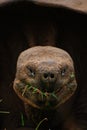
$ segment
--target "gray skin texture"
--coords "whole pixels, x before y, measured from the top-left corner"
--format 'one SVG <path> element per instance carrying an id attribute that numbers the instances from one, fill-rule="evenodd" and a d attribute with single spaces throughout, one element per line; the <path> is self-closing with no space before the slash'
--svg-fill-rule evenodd
<path id="1" fill-rule="evenodd" d="M 36 121 L 36 125 L 37 124 L 42 120 L 45 118 L 52 122 L 54 121 L 53 126 L 59 125 L 63 119 L 63 122 L 69 114 L 70 110 L 65 107 L 67 109 L 63 110 L 64 106 L 66 106 L 67 102 L 71 99 L 75 92 L 77 87 L 75 76 L 74 64 L 72 59 L 69 54 L 65 51 L 61 49 L 55 47 L 47 46 L 41 47 L 43 46 L 36 46 L 38 47 L 33 47 L 29 49 L 28 49 L 21 53 L 18 59 L 17 66 L 16 76 L 15 78 L 13 87 L 16 93 L 23 102 L 24 102 L 26 114 L 29 119 L 33 121 L 32 122 Z M 63 126 L 65 127 L 69 126 L 67 122 L 71 123 L 72 124 L 70 120 L 68 121 L 65 122 L 67 123 Z M 68 129 L 71 130 L 73 129 Z M 61 111 L 61 115 L 60 113 Z M 32 118 L 33 116 L 33 120 Z"/>

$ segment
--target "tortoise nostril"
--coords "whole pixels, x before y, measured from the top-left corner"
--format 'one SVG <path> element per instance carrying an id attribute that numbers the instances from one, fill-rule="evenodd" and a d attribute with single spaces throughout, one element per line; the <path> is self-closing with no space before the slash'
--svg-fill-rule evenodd
<path id="1" fill-rule="evenodd" d="M 55 79 L 55 74 L 53 73 L 45 73 L 44 72 L 43 77 L 46 81 L 47 79 L 50 80 L 48 79 L 52 80 Z"/>
<path id="2" fill-rule="evenodd" d="M 47 79 L 49 75 L 47 74 L 49 73 L 44 73 L 44 78 Z"/>
<path id="3" fill-rule="evenodd" d="M 55 77 L 53 73 L 51 73 L 50 76 L 50 78 L 54 78 Z"/>

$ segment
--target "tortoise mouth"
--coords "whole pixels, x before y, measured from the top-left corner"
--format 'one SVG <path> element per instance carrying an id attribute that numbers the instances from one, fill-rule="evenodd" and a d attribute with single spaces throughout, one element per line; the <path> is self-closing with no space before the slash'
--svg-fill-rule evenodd
<path id="1" fill-rule="evenodd" d="M 37 89 L 36 93 L 36 97 L 37 99 L 35 103 L 39 106 L 41 107 L 39 108 L 46 109 L 54 109 L 55 107 L 55 105 L 56 107 L 59 101 L 58 95 L 60 95 L 63 89 L 64 88 L 60 87 L 54 91 L 46 91 L 48 90 L 42 91 L 44 90 Z M 35 87 L 34 89 L 36 89 Z M 32 92 L 33 94 L 33 91 Z"/>
<path id="2" fill-rule="evenodd" d="M 49 109 L 47 108 L 51 109 L 56 108 L 54 107 L 58 104 L 59 100 L 58 95 L 62 92 L 63 88 L 61 87 L 59 88 L 55 91 L 51 92 L 47 92 L 39 91 L 41 92 L 37 99 L 37 100 L 36 104 L 41 107 L 45 109 Z"/>
<path id="3" fill-rule="evenodd" d="M 59 106 L 71 97 L 74 93 L 77 87 L 76 82 L 74 81 L 72 82 L 71 82 L 68 84 L 61 86 L 57 86 L 55 90 L 54 91 L 50 91 L 50 92 L 46 90 L 42 91 L 44 90 L 40 90 L 40 87 L 37 87 L 33 85 L 29 84 L 23 84 L 20 82 L 16 82 L 16 84 L 14 84 L 14 89 L 16 92 L 16 93 L 20 98 L 20 100 L 21 98 L 23 102 L 27 103 L 27 104 L 32 106 L 36 108 L 43 109 L 49 108 L 50 109 L 54 109 Z"/>
<path id="4" fill-rule="evenodd" d="M 19 97 L 25 102 L 29 104 L 30 105 L 32 105 L 36 107 L 44 108 L 48 108 L 49 107 L 50 108 L 54 106 L 55 107 L 58 103 L 58 96 L 61 92 L 63 88 L 61 87 L 60 87 L 54 91 L 49 91 L 45 90 L 47 91 L 40 90 L 40 89 L 29 84 L 21 86 L 20 85 L 22 84 L 18 83 L 14 88 Z"/>

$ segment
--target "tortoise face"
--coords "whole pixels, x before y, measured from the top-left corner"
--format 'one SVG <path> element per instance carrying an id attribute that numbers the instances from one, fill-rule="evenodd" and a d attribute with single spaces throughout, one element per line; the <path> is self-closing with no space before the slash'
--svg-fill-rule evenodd
<path id="1" fill-rule="evenodd" d="M 68 100 L 74 93 L 77 87 L 76 81 L 75 78 L 75 74 L 74 69 L 73 62 L 71 58 L 68 53 L 63 50 L 53 47 L 48 46 L 44 47 L 38 46 L 39 47 L 34 47 L 29 49 L 25 51 L 20 55 L 18 60 L 17 67 L 16 77 L 14 81 L 14 86 L 13 86 L 16 93 L 24 102 L 32 106 L 37 108 L 44 109 L 49 108 L 49 109 L 58 107 L 61 104 Z"/>

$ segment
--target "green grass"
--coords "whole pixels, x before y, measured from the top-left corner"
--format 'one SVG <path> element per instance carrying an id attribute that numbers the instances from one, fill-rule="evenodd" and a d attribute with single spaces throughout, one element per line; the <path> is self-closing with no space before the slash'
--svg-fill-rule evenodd
<path id="1" fill-rule="evenodd" d="M 39 130 L 40 125 L 45 121 L 49 121 L 47 120 L 49 119 L 45 118 L 40 121 L 35 129 L 35 130 Z"/>
<path id="2" fill-rule="evenodd" d="M 45 118 L 41 120 L 36 127 L 35 130 L 39 130 L 40 125 L 45 121 L 49 120 L 46 118 Z M 25 125 L 25 123 L 23 113 L 21 113 L 21 126 L 24 127 Z"/>
<path id="3" fill-rule="evenodd" d="M 40 90 L 36 87 L 31 86 L 33 85 L 27 84 L 24 89 L 22 93 L 22 96 L 24 96 L 24 95 L 27 90 L 31 90 L 31 88 L 33 92 L 32 93 L 32 94 L 36 94 L 37 93 L 41 95 L 41 96 L 43 100 L 44 95 L 46 97 L 51 96 L 57 99 L 58 98 L 54 92 L 50 93 L 46 92 L 44 92 Z"/>
<path id="4" fill-rule="evenodd" d="M 10 112 L 6 111 L 0 111 L 1 114 L 10 114 Z"/>
<path id="5" fill-rule="evenodd" d="M 10 112 L 8 111 L 0 111 L 0 114 L 10 114 Z M 3 100 L 4 99 L 0 99 L 0 104 Z"/>
<path id="6" fill-rule="evenodd" d="M 70 76 L 72 78 L 76 77 L 75 76 L 73 72 L 72 73 Z"/>
<path id="7" fill-rule="evenodd" d="M 24 126 L 25 124 L 23 113 L 21 113 L 21 126 Z"/>

